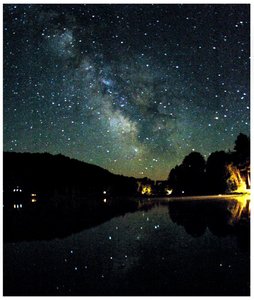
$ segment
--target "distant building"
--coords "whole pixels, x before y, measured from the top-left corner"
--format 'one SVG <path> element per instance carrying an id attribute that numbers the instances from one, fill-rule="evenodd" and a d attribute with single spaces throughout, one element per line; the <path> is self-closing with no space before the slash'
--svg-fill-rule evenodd
<path id="1" fill-rule="evenodd" d="M 14 210 L 18 210 L 25 209 L 29 207 L 33 207 L 34 205 L 38 200 L 37 194 L 33 192 L 32 193 L 25 188 L 20 185 L 14 185 L 7 187 L 4 189 L 3 196 L 3 205 L 4 209 Z"/>
<path id="2" fill-rule="evenodd" d="M 169 196 L 172 192 L 168 185 L 168 181 L 166 180 L 159 180 L 155 181 L 148 179 L 150 178 L 144 177 L 146 178 L 142 178 L 138 179 L 138 193 L 142 195 L 149 196 L 153 195 L 156 196 Z"/>
<path id="3" fill-rule="evenodd" d="M 155 182 L 155 193 L 160 196 L 169 196 L 172 192 L 173 191 L 169 188 L 168 183 L 168 181 L 166 180 L 159 180 Z"/>
<path id="4" fill-rule="evenodd" d="M 154 195 L 155 189 L 155 182 L 146 177 L 145 177 L 137 180 L 138 186 L 138 193 L 145 196 L 149 196 Z"/>

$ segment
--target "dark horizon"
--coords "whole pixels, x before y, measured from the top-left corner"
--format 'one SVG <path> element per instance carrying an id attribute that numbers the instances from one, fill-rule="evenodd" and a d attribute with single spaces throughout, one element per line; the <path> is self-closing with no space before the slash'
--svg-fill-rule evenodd
<path id="1" fill-rule="evenodd" d="M 241 135 L 242 136 L 247 140 L 245 140 L 240 142 L 240 149 L 237 150 L 243 153 L 240 154 L 245 156 L 245 160 L 244 164 L 249 164 L 250 158 L 250 137 L 246 136 L 241 133 L 239 133 L 235 140 L 235 146 L 231 149 L 227 149 L 227 152 L 221 149 L 214 152 L 222 152 L 230 154 L 234 153 L 236 146 L 237 141 Z M 83 163 L 95 166 L 101 168 L 110 172 L 109 170 L 102 167 L 98 165 L 90 163 L 85 161 L 79 160 L 74 157 L 70 157 L 65 155 L 61 153 L 54 154 L 47 152 L 20 152 L 8 151 L 4 151 L 4 152 L 8 153 L 33 154 L 47 154 L 55 156 L 59 155 L 70 159 L 76 160 Z M 147 179 L 154 181 L 154 182 L 163 180 L 167 181 L 171 172 L 179 165 L 175 165 L 172 169 L 169 170 L 167 177 L 163 179 L 159 179 L 149 178 Z M 146 178 L 144 177 L 140 177 L 128 176 L 124 174 L 120 174 L 112 172 L 111 171 L 112 174 L 121 176 L 132 177 L 136 179 Z M 185 160 L 188 155 L 191 155 L 191 153 L 196 153 L 198 152 L 191 152 L 185 157 L 183 157 L 181 163 Z M 199 154 L 203 157 L 204 157 L 201 152 Z M 238 168 L 237 164 L 240 164 L 237 161 L 236 165 Z M 211 152 L 210 157 L 212 153 Z"/>

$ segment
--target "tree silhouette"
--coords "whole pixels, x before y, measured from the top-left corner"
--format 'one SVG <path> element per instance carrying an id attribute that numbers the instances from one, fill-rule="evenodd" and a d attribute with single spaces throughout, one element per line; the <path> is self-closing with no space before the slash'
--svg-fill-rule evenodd
<path id="1" fill-rule="evenodd" d="M 204 157 L 198 152 L 193 152 L 191 153 L 185 157 L 182 163 L 184 166 L 189 168 L 193 169 L 193 171 L 199 172 L 203 172 L 206 164 Z"/>
<path id="2" fill-rule="evenodd" d="M 182 165 L 178 166 L 178 164 L 176 167 L 171 170 L 168 177 L 168 181 L 169 185 L 173 190 L 173 194 L 175 195 L 179 195 L 184 189 L 185 183 L 185 179 L 183 167 Z"/>
<path id="3" fill-rule="evenodd" d="M 205 160 L 202 155 L 198 152 L 193 152 L 185 157 L 181 165 L 176 167 L 170 172 L 168 180 L 169 180 L 169 184 L 173 190 L 173 192 L 176 196 L 176 194 L 195 195 L 204 193 L 204 183 L 205 167 L 206 165 Z"/>
<path id="4" fill-rule="evenodd" d="M 235 151 L 246 155 L 246 156 L 250 154 L 250 141 L 249 137 L 244 134 L 240 133 L 237 137 L 234 148 Z"/>
<path id="5" fill-rule="evenodd" d="M 250 159 L 250 138 L 244 134 L 240 133 L 237 137 L 234 148 L 235 152 L 233 153 L 233 157 L 235 165 L 244 165 L 244 166 L 249 163 Z"/>
<path id="6" fill-rule="evenodd" d="M 224 151 L 216 151 L 209 156 L 207 160 L 206 170 L 207 188 L 209 193 L 213 194 L 220 193 L 224 193 L 226 192 L 228 187 L 227 184 L 227 179 L 229 178 L 229 174 L 227 169 L 227 165 L 230 159 L 230 155 L 228 154 Z"/>

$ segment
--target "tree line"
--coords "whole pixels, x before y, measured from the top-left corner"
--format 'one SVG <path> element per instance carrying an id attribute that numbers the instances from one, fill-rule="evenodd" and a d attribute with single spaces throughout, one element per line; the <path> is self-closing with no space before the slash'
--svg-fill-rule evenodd
<path id="1" fill-rule="evenodd" d="M 213 194 L 220 194 L 235 191 L 240 191 L 239 187 L 243 185 L 248 188 L 249 182 L 250 150 L 250 138 L 241 132 L 236 139 L 233 151 L 217 151 L 210 154 L 206 161 L 202 155 L 198 152 L 192 152 L 183 159 L 182 163 L 171 170 L 168 177 L 168 186 L 172 189 L 172 195 L 190 195 Z"/>

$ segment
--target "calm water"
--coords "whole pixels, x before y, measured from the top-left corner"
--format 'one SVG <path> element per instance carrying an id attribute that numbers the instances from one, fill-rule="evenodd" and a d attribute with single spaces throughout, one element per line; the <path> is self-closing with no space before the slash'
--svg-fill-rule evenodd
<path id="1" fill-rule="evenodd" d="M 34 241 L 10 242 L 4 244 L 4 295 L 136 295 L 249 295 L 250 289 L 249 219 L 244 202 L 231 200 L 175 201 L 167 202 L 155 200 L 149 202 L 149 208 L 144 208 L 142 202 L 138 211 L 111 219 L 100 225 L 82 231 L 62 239 Z"/>

